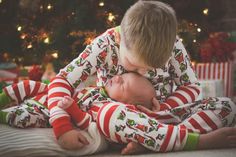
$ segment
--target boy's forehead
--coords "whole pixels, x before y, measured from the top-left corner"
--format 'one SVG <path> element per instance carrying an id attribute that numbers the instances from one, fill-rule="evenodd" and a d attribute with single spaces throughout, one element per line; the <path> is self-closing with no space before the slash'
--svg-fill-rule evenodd
<path id="1" fill-rule="evenodd" d="M 138 68 L 144 68 L 150 70 L 154 68 L 149 66 L 143 61 L 143 60 L 139 58 L 137 52 L 135 52 L 135 51 L 131 49 L 127 49 L 127 48 L 124 43 L 124 42 L 119 43 L 121 44 L 120 47 L 120 53 L 123 59 L 124 57 L 129 63 L 130 64 L 137 67 Z"/>

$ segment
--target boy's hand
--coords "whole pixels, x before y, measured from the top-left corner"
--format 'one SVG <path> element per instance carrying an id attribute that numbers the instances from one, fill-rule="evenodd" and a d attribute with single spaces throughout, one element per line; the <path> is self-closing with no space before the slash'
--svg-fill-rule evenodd
<path id="1" fill-rule="evenodd" d="M 81 149 L 84 145 L 88 145 L 90 143 L 87 140 L 79 131 L 75 130 L 70 130 L 59 137 L 58 142 L 61 147 L 65 149 L 72 150 Z"/>
<path id="2" fill-rule="evenodd" d="M 67 96 L 64 96 L 62 100 L 58 102 L 58 105 L 57 106 L 63 109 L 67 109 L 68 108 L 72 105 L 74 101 L 71 97 Z"/>
<path id="3" fill-rule="evenodd" d="M 156 112 L 160 111 L 160 105 L 158 100 L 154 97 L 152 100 L 152 110 L 150 110 L 147 108 L 143 106 L 139 105 L 137 105 L 137 108 L 142 112 L 146 113 L 148 115 L 153 116 L 151 115 L 155 116 L 156 114 Z"/>
<path id="4" fill-rule="evenodd" d="M 157 101 L 156 97 L 153 97 L 152 102 L 152 111 L 156 112 L 160 111 L 160 104 L 158 100 Z"/>
<path id="5" fill-rule="evenodd" d="M 234 127 L 224 127 L 213 131 L 206 134 L 202 134 L 200 135 L 197 149 L 209 149 L 226 148 L 235 148 L 236 146 L 236 128 Z"/>

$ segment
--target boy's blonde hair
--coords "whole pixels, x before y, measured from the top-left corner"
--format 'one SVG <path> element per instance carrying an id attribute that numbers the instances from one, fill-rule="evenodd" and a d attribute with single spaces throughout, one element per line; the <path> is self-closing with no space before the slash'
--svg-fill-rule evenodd
<path id="1" fill-rule="evenodd" d="M 149 66 L 156 68 L 162 67 L 167 61 L 171 55 L 174 45 L 176 39 L 177 27 L 177 22 L 174 10 L 168 5 L 164 3 L 157 1 L 148 1 L 140 0 L 129 8 L 125 14 L 122 20 L 121 25 L 121 39 L 124 40 L 125 45 L 128 50 L 132 50 L 140 61 L 142 61 Z"/>

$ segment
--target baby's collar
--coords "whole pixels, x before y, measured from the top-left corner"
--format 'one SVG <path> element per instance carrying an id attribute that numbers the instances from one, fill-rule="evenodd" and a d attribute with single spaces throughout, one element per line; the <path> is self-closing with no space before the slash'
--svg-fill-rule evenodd
<path id="1" fill-rule="evenodd" d="M 101 87 L 99 91 L 101 95 L 105 97 L 109 97 L 105 89 L 105 87 Z"/>

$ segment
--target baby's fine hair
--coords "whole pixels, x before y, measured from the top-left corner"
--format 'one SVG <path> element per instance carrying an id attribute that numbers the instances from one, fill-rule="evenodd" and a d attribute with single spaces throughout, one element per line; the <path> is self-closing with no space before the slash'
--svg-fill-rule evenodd
<path id="1" fill-rule="evenodd" d="M 177 20 L 175 15 L 175 11 L 168 5 L 164 3 L 157 1 L 151 1 L 139 0 L 127 10 L 121 22 L 121 38 L 124 42 L 127 49 L 132 51 L 137 57 L 139 59 L 149 66 L 156 68 L 161 68 L 167 61 L 170 57 L 173 49 L 176 38 L 177 32 Z"/>

